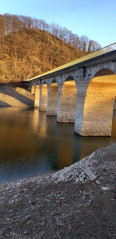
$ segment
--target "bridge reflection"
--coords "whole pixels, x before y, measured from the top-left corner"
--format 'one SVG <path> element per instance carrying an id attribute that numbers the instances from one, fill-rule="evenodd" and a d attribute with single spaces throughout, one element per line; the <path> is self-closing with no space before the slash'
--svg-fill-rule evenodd
<path id="1" fill-rule="evenodd" d="M 41 146 L 41 150 L 43 147 L 52 163 L 52 168 L 58 170 L 68 166 L 89 155 L 96 150 L 101 147 L 104 147 L 110 144 L 111 140 L 116 141 L 116 113 L 114 110 L 114 114 L 112 128 L 112 137 L 82 137 L 79 135 L 73 133 L 74 125 L 74 123 L 67 123 L 61 124 L 57 122 L 56 121 L 56 117 L 51 116 L 47 117 L 46 118 L 46 114 L 35 109 L 33 112 L 33 116 L 31 119 L 31 125 L 33 125 L 33 133 L 37 136 L 38 140 L 41 138 L 40 144 Z"/>
<path id="2" fill-rule="evenodd" d="M 110 137 L 89 137 L 85 138 L 78 135 L 74 135 L 73 128 L 74 130 L 74 123 L 64 123 L 60 124 L 56 122 L 56 117 L 51 116 L 46 118 L 46 114 L 37 110 L 20 110 L 12 108 L 7 108 L 5 109 L 1 108 L 0 113 L 0 174 L 0 182 L 4 177 L 5 180 L 29 176 L 63 168 L 66 167 L 88 155 L 100 147 L 108 146 L 112 141 L 116 141 L 116 115 L 114 111 L 113 126 L 111 139 Z"/>

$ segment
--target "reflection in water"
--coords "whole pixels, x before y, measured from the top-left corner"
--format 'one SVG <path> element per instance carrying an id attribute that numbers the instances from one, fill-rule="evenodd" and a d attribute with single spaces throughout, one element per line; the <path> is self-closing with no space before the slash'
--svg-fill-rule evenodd
<path id="1" fill-rule="evenodd" d="M 31 115 L 30 120 L 30 125 L 32 126 L 32 130 L 35 135 L 36 133 L 36 135 L 39 139 L 40 135 L 41 137 L 45 137 L 46 135 L 46 114 L 42 112 L 40 114 L 38 110 L 39 109 L 34 109 Z"/>
<path id="2" fill-rule="evenodd" d="M 31 122 L 33 129 L 34 134 L 36 134 L 38 130 L 39 122 L 39 118 L 38 109 L 36 108 L 34 108 L 33 117 L 31 117 Z"/>
<path id="3" fill-rule="evenodd" d="M 56 122 L 56 117 L 46 117 L 46 114 L 35 109 L 33 110 L 19 110 L 12 108 L 1 108 L 0 111 L 0 182 L 3 182 L 16 179 L 39 174 L 45 173 L 52 170 L 58 170 L 67 166 L 79 160 L 88 155 L 100 147 L 106 146 L 112 142 L 112 141 L 116 141 L 116 111 L 114 115 L 112 133 L 112 137 L 81 137 L 73 133 L 74 123 L 60 123 L 60 124 Z"/>
<path id="4" fill-rule="evenodd" d="M 56 126 L 56 142 L 57 160 L 57 166 L 58 170 L 68 166 L 75 162 L 79 160 L 80 152 L 80 145 L 79 147 L 80 141 L 80 136 L 74 135 L 74 124 L 72 123 L 67 123 L 63 124 L 61 123 L 57 123 Z"/>

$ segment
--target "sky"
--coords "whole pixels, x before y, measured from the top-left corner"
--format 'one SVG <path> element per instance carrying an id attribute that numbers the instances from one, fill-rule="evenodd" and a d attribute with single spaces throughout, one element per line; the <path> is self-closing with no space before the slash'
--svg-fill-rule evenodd
<path id="1" fill-rule="evenodd" d="M 84 35 L 93 40 L 99 42 L 102 47 L 104 47 L 113 43 L 116 42 L 116 0 L 0 0 L 0 14 L 6 13 L 20 15 L 28 16 L 39 19 L 42 19 L 46 21 L 46 23 L 55 23 L 60 26 L 65 27 L 75 33 L 79 36 Z"/>

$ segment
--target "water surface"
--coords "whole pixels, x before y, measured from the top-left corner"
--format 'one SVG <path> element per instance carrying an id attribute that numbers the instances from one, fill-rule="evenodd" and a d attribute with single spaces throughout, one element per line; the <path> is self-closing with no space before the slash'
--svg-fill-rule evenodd
<path id="1" fill-rule="evenodd" d="M 55 171 L 70 165 L 88 155 L 97 149 L 109 145 L 111 142 L 116 141 L 116 111 L 114 114 L 112 132 L 112 137 L 82 137 L 75 135 L 73 131 L 74 125 L 73 123 L 56 123 L 56 117 L 46 117 L 46 114 L 34 109 L 32 110 L 21 110 L 13 108 L 0 108 L 0 183 L 20 178 L 46 173 L 51 171 Z"/>

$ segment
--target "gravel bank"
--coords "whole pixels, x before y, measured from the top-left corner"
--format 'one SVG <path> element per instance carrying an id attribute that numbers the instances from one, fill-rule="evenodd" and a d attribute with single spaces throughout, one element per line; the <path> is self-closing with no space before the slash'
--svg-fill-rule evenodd
<path id="1" fill-rule="evenodd" d="M 89 156 L 73 165 L 51 175 L 39 176 L 16 181 L 0 185 L 0 239 L 52 239 L 116 239 L 116 143 L 106 148 L 99 149 Z"/>

